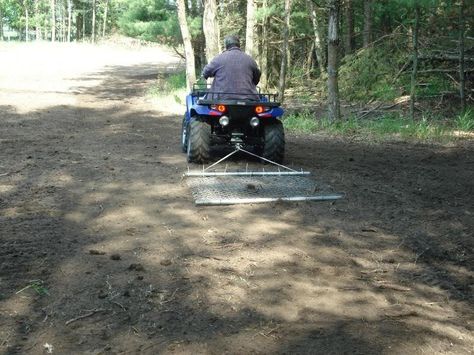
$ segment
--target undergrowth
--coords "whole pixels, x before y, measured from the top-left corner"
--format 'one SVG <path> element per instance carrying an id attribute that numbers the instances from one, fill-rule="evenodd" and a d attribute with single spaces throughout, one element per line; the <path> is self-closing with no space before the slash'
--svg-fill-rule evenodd
<path id="1" fill-rule="evenodd" d="M 346 136 L 346 135 L 387 139 L 391 138 L 414 139 L 424 141 L 434 140 L 435 141 L 445 141 L 459 136 L 459 131 L 463 132 L 468 135 L 474 132 L 474 114 L 472 110 L 467 110 L 464 114 L 448 121 L 432 115 L 430 116 L 426 115 L 415 121 L 412 120 L 399 114 L 389 114 L 373 119 L 359 119 L 353 116 L 343 120 L 333 122 L 324 117 L 320 117 L 316 118 L 313 114 L 307 111 L 296 114 L 292 114 L 285 117 L 283 121 L 286 129 L 289 131 L 301 133 L 309 133 L 324 132 L 329 134 Z"/>
<path id="2" fill-rule="evenodd" d="M 459 115 L 455 120 L 455 124 L 457 129 L 461 131 L 474 131 L 474 111 L 471 109 L 467 109 L 464 113 Z"/>
<path id="3" fill-rule="evenodd" d="M 186 95 L 186 74 L 184 70 L 169 74 L 160 74 L 155 82 L 147 91 L 148 96 L 150 96 L 160 109 L 167 112 L 176 113 L 182 113 Z"/>
<path id="4" fill-rule="evenodd" d="M 374 98 L 378 100 L 392 100 L 399 96 L 404 86 L 397 85 L 398 71 L 404 66 L 408 59 L 406 53 L 398 47 L 395 42 L 390 41 L 382 45 L 362 49 L 351 55 L 346 56 L 341 64 L 340 71 L 340 83 L 341 95 L 346 99 L 356 101 L 366 101 L 370 98 Z"/>

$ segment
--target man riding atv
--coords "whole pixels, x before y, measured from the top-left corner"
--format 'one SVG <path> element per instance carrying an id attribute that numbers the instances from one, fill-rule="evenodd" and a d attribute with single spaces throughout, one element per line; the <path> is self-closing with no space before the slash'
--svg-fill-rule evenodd
<path id="1" fill-rule="evenodd" d="M 228 145 L 238 149 L 246 148 L 251 149 L 264 159 L 279 163 L 283 161 L 285 144 L 284 131 L 281 119 L 284 112 L 277 100 L 277 94 L 260 93 L 256 86 L 259 82 L 261 73 L 254 59 L 240 50 L 240 41 L 236 35 L 226 36 L 224 43 L 227 50 L 217 56 L 203 69 L 202 75 L 206 80 L 213 76 L 214 80 L 210 88 L 207 84 L 194 84 L 192 90 L 186 98 L 186 111 L 183 118 L 181 140 L 183 152 L 187 154 L 187 162 L 204 163 L 211 160 L 212 146 Z"/>
<path id="2" fill-rule="evenodd" d="M 222 53 L 218 55 L 208 64 L 204 68 L 202 72 L 202 77 L 207 80 L 209 78 L 214 78 L 210 91 L 213 93 L 209 99 L 237 99 L 258 100 L 258 92 L 256 88 L 260 79 L 261 73 L 254 59 L 240 50 L 240 38 L 235 35 L 225 36 L 224 43 L 226 50 Z"/>

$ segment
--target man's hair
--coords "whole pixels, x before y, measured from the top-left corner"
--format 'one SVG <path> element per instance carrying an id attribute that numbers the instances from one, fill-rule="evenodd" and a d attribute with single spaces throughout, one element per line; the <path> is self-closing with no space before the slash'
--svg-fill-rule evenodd
<path id="1" fill-rule="evenodd" d="M 229 35 L 224 38 L 224 42 L 225 48 L 226 50 L 232 48 L 232 47 L 236 47 L 240 48 L 240 38 L 236 35 Z"/>

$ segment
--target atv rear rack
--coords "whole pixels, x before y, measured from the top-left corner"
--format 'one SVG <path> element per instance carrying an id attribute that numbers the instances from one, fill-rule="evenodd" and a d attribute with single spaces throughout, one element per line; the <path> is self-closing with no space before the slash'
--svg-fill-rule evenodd
<path id="1" fill-rule="evenodd" d="M 234 105 L 250 105 L 263 104 L 270 107 L 276 107 L 280 106 L 280 102 L 277 101 L 278 97 L 278 94 L 272 93 L 261 93 L 259 88 L 257 87 L 258 92 L 256 93 L 228 92 L 212 91 L 210 84 L 193 84 L 192 95 L 198 97 L 197 103 L 200 105 L 207 105 L 219 103 L 219 104 Z M 233 98 L 237 96 L 237 99 Z"/>
<path id="2" fill-rule="evenodd" d="M 217 95 L 215 99 L 212 96 L 210 100 L 206 95 L 206 99 L 198 99 L 197 102 L 198 105 L 208 105 L 219 104 L 233 106 L 254 106 L 259 105 L 271 107 L 279 107 L 281 103 L 274 101 L 261 101 L 257 100 L 239 99 L 218 99 Z M 274 95 L 272 94 L 260 94 L 260 96 L 267 95 Z M 256 94 L 251 94 L 254 95 Z"/>

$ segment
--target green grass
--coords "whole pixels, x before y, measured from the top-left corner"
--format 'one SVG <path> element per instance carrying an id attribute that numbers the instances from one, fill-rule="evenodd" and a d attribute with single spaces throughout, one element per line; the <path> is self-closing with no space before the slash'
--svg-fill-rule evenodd
<path id="1" fill-rule="evenodd" d="M 284 126 L 289 132 L 308 133 L 324 132 L 333 135 L 368 137 L 382 139 L 398 138 L 410 140 L 411 139 L 422 141 L 444 141 L 452 139 L 456 139 L 459 135 L 454 133 L 461 131 L 467 133 L 474 131 L 474 115 L 473 111 L 469 110 L 464 114 L 459 116 L 450 122 L 433 116 L 423 116 L 420 120 L 413 121 L 398 114 L 391 114 L 380 117 L 376 119 L 358 119 L 355 117 L 350 117 L 344 120 L 333 122 L 324 117 L 317 118 L 309 112 L 304 112 L 297 114 L 291 114 L 284 118 Z"/>
<path id="2" fill-rule="evenodd" d="M 315 132 L 319 130 L 318 121 L 308 112 L 304 112 L 299 114 L 293 114 L 289 115 L 284 118 L 284 122 L 285 128 L 291 131 L 298 132 L 307 133 L 311 133 Z"/>
<path id="3" fill-rule="evenodd" d="M 18 294 L 28 289 L 33 289 L 39 296 L 49 295 L 49 293 L 48 289 L 44 286 L 44 282 L 41 280 L 31 280 L 29 284 L 20 290 L 15 293 Z"/>
<path id="4" fill-rule="evenodd" d="M 170 74 L 159 75 L 156 81 L 148 90 L 148 94 L 152 96 L 160 96 L 169 95 L 170 93 L 178 91 L 186 88 L 186 73 L 183 71 Z"/>
<path id="5" fill-rule="evenodd" d="M 455 120 L 455 128 L 460 131 L 466 132 L 470 132 L 474 131 L 474 111 L 471 109 L 467 109 L 464 113 L 459 115 Z"/>
<path id="6" fill-rule="evenodd" d="M 155 104 L 164 111 L 170 112 L 178 114 L 182 114 L 185 103 L 186 91 L 186 76 L 185 71 L 180 71 L 175 73 L 160 75 L 152 86 L 147 90 L 147 95 L 152 98 Z"/>

